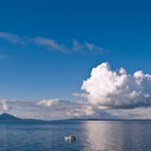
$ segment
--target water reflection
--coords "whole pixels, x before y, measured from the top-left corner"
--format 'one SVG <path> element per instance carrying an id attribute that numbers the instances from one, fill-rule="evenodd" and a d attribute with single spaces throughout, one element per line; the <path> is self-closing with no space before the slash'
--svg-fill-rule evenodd
<path id="1" fill-rule="evenodd" d="M 86 122 L 85 125 L 85 133 L 87 136 L 87 140 L 90 150 L 97 151 L 114 150 L 114 146 L 115 147 L 113 142 L 113 138 L 115 137 L 112 130 L 110 130 L 114 128 L 113 127 L 111 124 L 101 121 L 103 122 L 97 122 L 93 121 L 95 122 L 89 121 L 91 122 Z"/>
<path id="2" fill-rule="evenodd" d="M 85 146 L 84 151 L 88 151 L 88 147 L 90 151 L 135 151 L 133 150 L 142 151 L 149 151 L 149 149 L 151 146 L 151 144 L 149 140 L 148 142 L 150 135 L 151 137 L 150 129 L 145 123 L 142 127 L 142 122 L 141 124 L 136 122 L 128 122 L 100 121 L 89 121 L 91 122 L 86 122 L 84 123 L 85 129 L 85 137 L 87 142 L 87 146 Z M 144 130 L 145 126 L 147 128 L 149 128 L 148 133 L 147 132 L 145 128 Z M 144 142 L 145 138 L 147 140 Z"/>

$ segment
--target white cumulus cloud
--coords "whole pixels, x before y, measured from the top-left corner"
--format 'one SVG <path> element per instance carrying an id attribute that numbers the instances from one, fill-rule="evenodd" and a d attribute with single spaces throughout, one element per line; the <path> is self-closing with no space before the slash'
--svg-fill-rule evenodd
<path id="1" fill-rule="evenodd" d="M 121 68 L 118 70 L 113 71 L 108 62 L 104 63 L 103 63 L 92 69 L 91 76 L 87 80 L 83 81 L 83 83 L 81 89 L 87 92 L 81 95 L 85 97 L 86 97 L 90 103 L 96 105 L 103 106 L 107 108 L 132 108 L 144 106 L 151 106 L 151 75 L 147 74 L 144 74 L 143 71 L 136 71 L 136 72 L 132 74 L 128 74 L 124 68 Z"/>

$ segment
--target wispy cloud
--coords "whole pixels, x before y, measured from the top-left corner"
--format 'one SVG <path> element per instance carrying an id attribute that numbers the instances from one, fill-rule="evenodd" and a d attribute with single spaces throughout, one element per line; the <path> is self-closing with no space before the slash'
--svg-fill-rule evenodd
<path id="1" fill-rule="evenodd" d="M 14 44 L 25 45 L 26 42 L 25 41 L 23 38 L 17 35 L 11 33 L 5 32 L 0 32 L 0 39 L 5 40 Z"/>
<path id="2" fill-rule="evenodd" d="M 85 45 L 86 48 L 93 53 L 93 51 L 96 52 L 101 53 L 105 52 L 105 49 L 101 47 L 94 45 L 96 44 L 86 42 Z"/>
<path id="3" fill-rule="evenodd" d="M 0 32 L 0 39 L 3 40 L 7 41 L 13 44 L 23 45 L 27 45 L 29 46 L 34 44 L 34 45 L 43 47 L 49 50 L 49 51 L 53 51 L 65 53 L 81 53 L 81 54 L 85 53 L 85 54 L 89 53 L 93 54 L 94 53 L 102 53 L 107 52 L 106 49 L 103 48 L 99 46 L 97 46 L 93 43 L 88 42 L 84 42 L 82 43 L 77 40 L 76 39 L 72 40 L 71 45 L 70 47 L 65 44 L 62 44 L 58 42 L 54 39 L 51 39 L 51 38 L 36 36 L 38 37 L 21 36 L 7 32 Z"/>
<path id="4" fill-rule="evenodd" d="M 56 51 L 65 52 L 67 51 L 67 48 L 63 45 L 56 42 L 55 40 L 41 37 L 35 37 L 37 38 L 33 38 L 33 40 L 36 44 L 44 46 L 46 46 L 48 49 Z"/>
<path id="5" fill-rule="evenodd" d="M 103 53 L 107 51 L 101 47 L 95 45 L 95 44 L 87 42 L 81 43 L 77 40 L 75 38 L 72 42 L 72 46 L 70 47 L 65 46 L 67 45 L 61 44 L 60 44 L 56 41 L 55 40 L 42 37 L 37 37 L 33 39 L 36 44 L 41 45 L 46 47 L 50 50 L 59 51 L 65 53 Z"/>
<path id="6" fill-rule="evenodd" d="M 78 41 L 74 39 L 73 41 L 71 50 L 74 52 L 78 52 L 78 53 L 82 51 L 83 51 L 84 47 L 84 45 L 81 45 Z"/>
<path id="7" fill-rule="evenodd" d="M 73 45 L 71 49 L 73 52 L 82 53 L 101 53 L 106 52 L 104 51 L 106 50 L 101 47 L 95 45 L 95 44 L 87 42 L 82 43 L 82 44 L 78 41 L 75 39 L 74 38 L 72 45 Z"/>

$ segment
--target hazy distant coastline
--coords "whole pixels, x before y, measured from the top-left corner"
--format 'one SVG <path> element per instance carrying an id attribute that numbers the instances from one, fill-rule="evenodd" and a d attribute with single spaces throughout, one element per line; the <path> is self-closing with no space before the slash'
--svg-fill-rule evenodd
<path id="1" fill-rule="evenodd" d="M 68 119 L 53 120 L 49 120 L 35 119 L 25 119 L 19 118 L 7 113 L 4 113 L 0 115 L 0 122 L 32 122 L 36 123 L 39 122 L 37 123 L 42 122 L 46 123 L 49 122 L 47 123 L 52 122 L 67 122 L 74 121 L 72 122 L 76 121 L 74 122 L 78 121 L 76 122 L 80 121 L 78 122 L 87 121 L 151 121 L 151 119 L 99 119 L 91 118 L 83 119 L 85 118 L 81 119 L 83 118 Z"/>

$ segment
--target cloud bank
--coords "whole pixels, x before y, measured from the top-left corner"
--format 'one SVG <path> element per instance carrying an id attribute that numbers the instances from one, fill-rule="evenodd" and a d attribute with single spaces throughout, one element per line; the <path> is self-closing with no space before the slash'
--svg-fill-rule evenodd
<path id="1" fill-rule="evenodd" d="M 64 100 L 56 99 L 47 99 L 36 101 L 30 101 L 14 100 L 2 99 L 4 100 L 0 100 L 0 111 L 1 113 L 6 112 L 14 115 L 21 118 L 33 118 L 38 119 L 53 120 L 64 119 L 81 118 L 85 119 L 89 118 L 100 119 L 151 119 L 151 107 L 145 108 L 142 107 L 133 109 L 119 109 L 117 110 L 113 109 L 109 109 L 105 110 L 100 106 L 99 105 L 95 106 L 91 104 L 84 102 L 76 102 Z"/>
<path id="2" fill-rule="evenodd" d="M 0 100 L 0 111 L 3 112 L 7 112 L 15 115 L 22 118 L 30 118 L 52 120 L 63 119 L 82 118 L 94 118 L 92 117 L 99 118 L 112 118 L 112 114 L 108 113 L 105 111 L 95 108 L 89 104 L 85 102 L 75 102 L 66 100 L 54 99 L 47 99 L 36 101 L 30 101 L 12 100 L 8 100 L 4 99 L 6 100 Z"/>
<path id="3" fill-rule="evenodd" d="M 147 74 L 144 74 L 143 71 L 137 71 L 133 74 L 128 74 L 125 69 L 121 67 L 120 69 L 115 71 L 110 67 L 109 63 L 105 62 L 107 63 L 103 63 L 92 69 L 91 75 L 88 79 L 83 82 L 81 89 L 87 92 L 83 94 L 82 94 L 91 104 L 100 106 L 113 109 L 116 108 L 121 108 L 125 109 L 125 108 L 146 107 L 151 106 L 151 75 Z"/>

